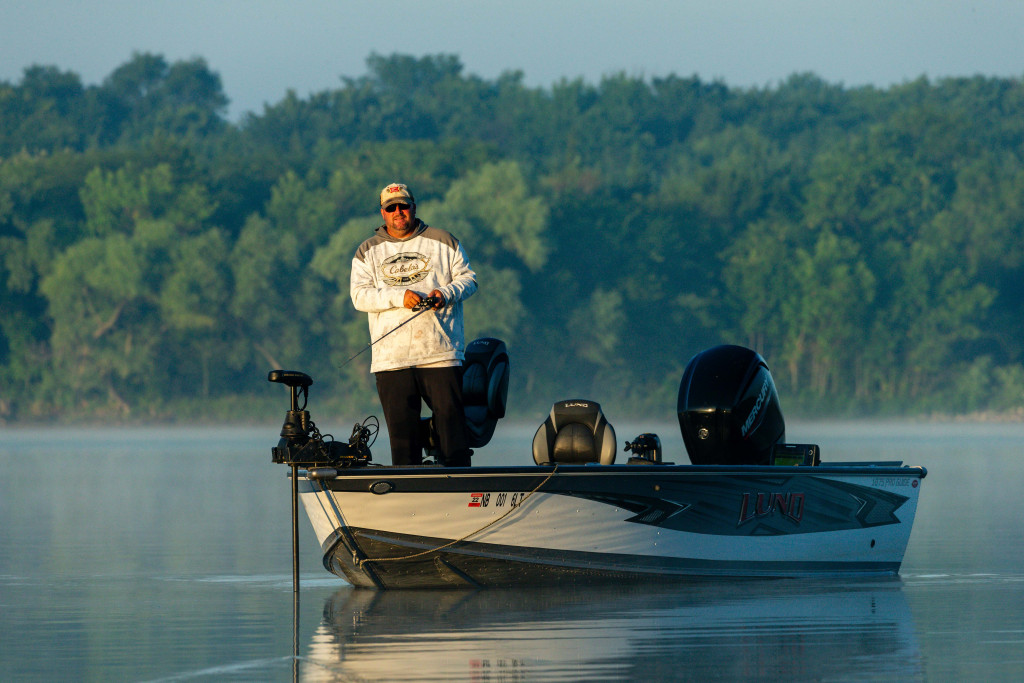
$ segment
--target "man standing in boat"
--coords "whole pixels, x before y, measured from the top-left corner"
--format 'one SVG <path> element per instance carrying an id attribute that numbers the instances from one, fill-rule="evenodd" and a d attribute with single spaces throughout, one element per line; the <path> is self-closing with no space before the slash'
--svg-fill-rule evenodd
<path id="1" fill-rule="evenodd" d="M 371 365 L 390 438 L 393 465 L 414 465 L 423 462 L 419 431 L 421 399 L 431 408 L 445 462 L 448 466 L 470 466 L 471 451 L 467 447 L 461 386 L 461 369 L 465 348 L 462 302 L 477 290 L 476 276 L 459 241 L 447 231 L 427 225 L 417 217 L 415 200 L 407 185 L 392 182 L 380 192 L 380 210 L 384 223 L 358 248 L 352 261 L 350 293 L 354 308 L 367 313 L 372 344 Z M 427 300 L 433 310 L 417 316 L 412 310 Z"/>

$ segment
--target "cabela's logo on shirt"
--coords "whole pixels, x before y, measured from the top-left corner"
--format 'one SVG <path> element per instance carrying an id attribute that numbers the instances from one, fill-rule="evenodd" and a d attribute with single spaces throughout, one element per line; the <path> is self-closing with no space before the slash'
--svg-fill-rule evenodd
<path id="1" fill-rule="evenodd" d="M 389 286 L 413 284 L 426 278 L 430 269 L 429 265 L 430 259 L 422 254 L 414 252 L 406 252 L 394 255 L 384 260 L 381 266 L 381 270 L 384 282 Z"/>

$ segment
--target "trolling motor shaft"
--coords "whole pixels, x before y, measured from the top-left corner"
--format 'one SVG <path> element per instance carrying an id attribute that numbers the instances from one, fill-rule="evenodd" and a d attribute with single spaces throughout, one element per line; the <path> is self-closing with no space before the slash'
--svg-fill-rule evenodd
<path id="1" fill-rule="evenodd" d="M 307 434 L 312 423 L 305 408 L 308 401 L 308 388 L 313 382 L 312 377 L 297 371 L 273 370 L 268 375 L 268 381 L 284 384 L 289 387 L 290 404 L 281 433 L 281 439 L 277 447 L 272 449 L 272 461 L 291 465 L 291 524 L 293 579 L 293 593 L 297 595 L 300 589 L 299 574 L 298 487 L 298 461 L 291 456 L 293 444 L 300 449 L 310 441 Z M 293 612 L 293 619 L 297 619 L 297 602 Z M 302 404 L 301 409 L 298 403 L 301 394 Z"/>

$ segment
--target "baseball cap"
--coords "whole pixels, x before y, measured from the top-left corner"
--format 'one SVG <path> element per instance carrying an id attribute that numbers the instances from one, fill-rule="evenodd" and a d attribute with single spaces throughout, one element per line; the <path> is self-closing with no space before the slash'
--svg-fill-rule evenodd
<path id="1" fill-rule="evenodd" d="M 382 209 L 392 204 L 400 203 L 415 204 L 415 200 L 407 185 L 399 183 L 392 183 L 383 188 L 380 194 L 380 204 Z"/>

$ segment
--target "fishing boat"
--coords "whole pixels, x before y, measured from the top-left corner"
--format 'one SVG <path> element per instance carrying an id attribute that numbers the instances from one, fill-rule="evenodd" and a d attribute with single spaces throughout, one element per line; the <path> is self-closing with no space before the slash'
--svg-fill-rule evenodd
<path id="1" fill-rule="evenodd" d="M 689 361 L 680 383 L 677 412 L 688 464 L 665 461 L 659 436 L 646 432 L 627 442 L 620 463 L 616 433 L 595 400 L 571 399 L 554 402 L 521 461 L 499 466 L 445 467 L 428 418 L 422 426 L 429 464 L 409 468 L 375 464 L 370 449 L 379 424 L 372 418 L 356 425 L 347 443 L 323 438 L 306 410 L 312 378 L 302 372 L 274 370 L 267 379 L 288 386 L 291 403 L 272 460 L 292 467 L 293 519 L 300 499 L 322 549 L 324 567 L 355 586 L 375 589 L 506 586 L 633 580 L 666 581 L 739 577 L 868 576 L 898 574 L 909 539 L 925 469 L 896 461 L 823 463 L 818 444 L 788 443 L 778 393 L 765 360 L 753 350 L 727 344 L 702 351 Z M 468 345 L 463 375 L 467 430 L 474 449 L 486 446 L 506 409 L 510 363 L 504 342 L 486 337 Z"/>

